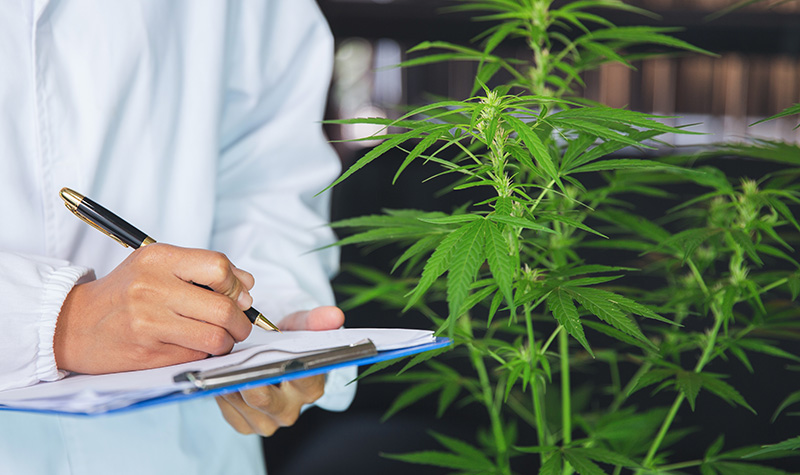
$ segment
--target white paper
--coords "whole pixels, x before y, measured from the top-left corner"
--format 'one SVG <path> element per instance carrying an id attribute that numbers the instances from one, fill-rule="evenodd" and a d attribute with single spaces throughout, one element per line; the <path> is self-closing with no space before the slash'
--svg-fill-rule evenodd
<path id="1" fill-rule="evenodd" d="M 353 345 L 365 339 L 370 339 L 379 351 L 407 348 L 434 342 L 432 331 L 401 329 L 365 329 L 359 328 L 322 331 L 268 332 L 255 329 L 247 340 L 236 345 L 230 354 L 182 364 L 146 370 L 98 375 L 72 375 L 56 382 L 43 382 L 29 387 L 0 391 L 0 405 L 22 409 L 85 413 L 105 412 L 129 406 L 135 403 L 194 387 L 190 382 L 174 383 L 175 375 L 190 371 L 203 371 L 240 365 L 246 361 L 246 366 L 256 366 L 286 360 L 300 355 L 343 346 Z"/>

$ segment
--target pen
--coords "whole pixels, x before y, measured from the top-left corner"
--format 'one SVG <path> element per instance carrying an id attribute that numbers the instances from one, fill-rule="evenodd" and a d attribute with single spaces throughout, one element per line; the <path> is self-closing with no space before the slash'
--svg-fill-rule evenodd
<path id="1" fill-rule="evenodd" d="M 60 194 L 67 208 L 78 217 L 87 223 L 115 240 L 125 247 L 136 249 L 156 242 L 156 241 L 109 210 L 90 199 L 66 187 L 61 189 Z M 266 330 L 272 330 L 280 332 L 278 328 L 256 309 L 252 307 L 243 312 L 254 325 Z M 207 289 L 213 290 L 204 285 L 194 284 Z"/>

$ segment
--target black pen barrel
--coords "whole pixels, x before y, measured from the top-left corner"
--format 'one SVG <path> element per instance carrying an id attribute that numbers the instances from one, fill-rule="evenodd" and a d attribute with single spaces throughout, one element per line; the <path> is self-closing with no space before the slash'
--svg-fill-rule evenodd
<path id="1" fill-rule="evenodd" d="M 77 210 L 93 222 L 131 247 L 135 249 L 139 248 L 148 236 L 138 229 L 101 205 L 84 196 Z"/>

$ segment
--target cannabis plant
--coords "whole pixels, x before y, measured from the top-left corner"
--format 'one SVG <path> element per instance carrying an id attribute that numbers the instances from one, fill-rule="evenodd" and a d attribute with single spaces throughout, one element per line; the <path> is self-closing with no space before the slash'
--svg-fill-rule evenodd
<path id="1" fill-rule="evenodd" d="M 347 119 L 332 122 L 380 124 L 387 129 L 382 143 L 364 154 L 334 185 L 396 148 L 403 152 L 395 180 L 416 160 L 427 164 L 432 177 L 449 177 L 444 191 L 464 203 L 449 212 L 397 209 L 333 223 L 334 228 L 350 233 L 339 245 L 398 246 L 392 278 L 363 269 L 355 271 L 372 284 L 348 289 L 359 303 L 371 299 L 427 314 L 439 334 L 454 340 L 446 354 L 427 353 L 405 362 L 401 374 L 384 377 L 411 384 L 389 409 L 390 415 L 426 396 L 437 394 L 440 415 L 457 403 L 483 407 L 487 427 L 476 434 L 477 442 L 434 433 L 443 450 L 393 455 L 403 461 L 443 466 L 456 473 L 482 474 L 538 473 L 669 473 L 700 466 L 704 473 L 783 473 L 741 457 L 756 450 L 723 451 L 723 441 L 713 443 L 703 459 L 687 460 L 667 448 L 687 433 L 685 424 L 676 428 L 676 416 L 693 410 L 698 399 L 714 397 L 752 411 L 742 394 L 709 366 L 723 360 L 734 360 L 751 369 L 749 355 L 757 351 L 792 362 L 800 359 L 776 343 L 776 337 L 795 330 L 800 277 L 791 242 L 800 228 L 790 209 L 799 202 L 796 156 L 785 171 L 757 179 L 730 177 L 704 161 L 658 158 L 660 135 L 693 133 L 690 129 L 670 127 L 658 116 L 592 103 L 580 97 L 585 72 L 612 61 L 631 67 L 646 56 L 668 52 L 709 53 L 668 35 L 670 28 L 617 26 L 599 14 L 604 11 L 645 12 L 616 0 L 586 0 L 556 3 L 551 0 L 463 0 L 451 11 L 470 12 L 491 25 L 470 47 L 437 41 L 421 43 L 411 52 L 431 52 L 402 64 L 406 67 L 442 61 L 475 61 L 472 97 L 435 100 L 392 119 Z M 573 384 L 587 374 L 609 374 L 611 381 L 587 396 Z M 663 407 L 631 402 L 643 393 L 674 392 L 672 403 Z M 504 43 L 527 45 L 527 59 L 502 54 Z M 534 440 L 519 439 L 517 429 L 524 425 L 533 429 Z M 647 202 L 670 205 L 655 216 Z M 366 374 L 384 369 L 388 364 L 373 366 Z M 473 372 L 462 371 L 464 360 Z"/>

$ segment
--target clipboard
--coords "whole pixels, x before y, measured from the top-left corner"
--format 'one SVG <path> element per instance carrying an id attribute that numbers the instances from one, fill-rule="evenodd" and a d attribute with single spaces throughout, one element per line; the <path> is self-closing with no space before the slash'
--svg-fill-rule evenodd
<path id="1" fill-rule="evenodd" d="M 146 407 L 204 397 L 220 395 L 270 384 L 278 384 L 284 381 L 325 374 L 335 369 L 350 366 L 363 366 L 448 347 L 452 344 L 452 339 L 437 336 L 433 342 L 406 348 L 382 351 L 376 351 L 371 341 L 361 342 L 350 347 L 340 347 L 323 351 L 313 355 L 307 355 L 266 365 L 257 366 L 250 368 L 232 369 L 226 372 L 222 369 L 203 372 L 183 372 L 175 375 L 175 381 L 191 381 L 194 387 L 184 391 L 142 401 L 123 408 L 111 410 L 104 413 L 120 413 L 133 411 Z"/>
<path id="2" fill-rule="evenodd" d="M 329 332 L 297 332 L 296 338 L 303 341 L 313 338 L 328 341 L 337 339 L 333 334 L 340 332 L 343 336 L 339 345 L 292 351 L 288 348 L 259 341 L 240 357 L 235 354 L 173 366 L 132 372 L 101 375 L 83 375 L 15 390 L 0 392 L 0 411 L 18 411 L 86 417 L 93 417 L 134 411 L 153 406 L 224 394 L 269 384 L 328 373 L 338 368 L 367 365 L 444 348 L 453 343 L 449 338 L 430 336 L 418 340 L 403 340 L 395 345 L 388 343 L 385 338 L 398 332 L 421 332 L 416 330 L 398 329 L 342 329 Z M 156 376 L 157 382 L 152 386 L 142 386 L 136 376 L 140 374 L 149 381 Z M 263 332 L 259 339 L 281 338 L 289 335 L 274 335 Z M 103 393 L 110 387 L 117 388 L 110 393 Z"/>

